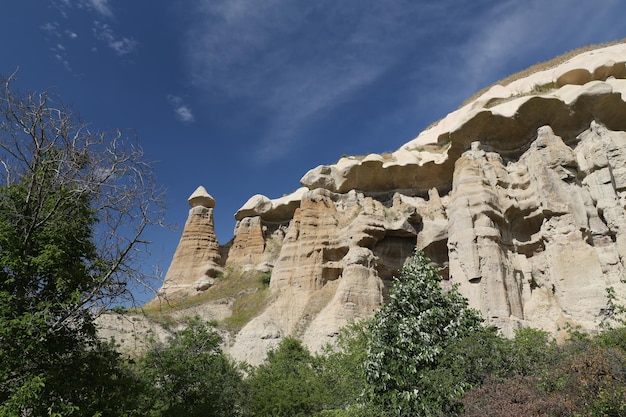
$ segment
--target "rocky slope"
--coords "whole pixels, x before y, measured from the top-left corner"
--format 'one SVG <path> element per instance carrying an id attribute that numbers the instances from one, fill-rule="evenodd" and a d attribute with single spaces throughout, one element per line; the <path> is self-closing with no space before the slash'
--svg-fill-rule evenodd
<path id="1" fill-rule="evenodd" d="M 500 327 L 506 335 L 521 326 L 541 327 L 557 335 L 571 325 L 593 332 L 607 319 L 608 303 L 606 289 L 613 286 L 619 299 L 626 295 L 626 43 L 582 53 L 554 67 L 537 72 L 504 86 L 496 85 L 391 154 L 341 158 L 336 164 L 315 167 L 301 179 L 302 187 L 293 194 L 273 200 L 261 195 L 253 196 L 235 215 L 237 222 L 233 241 L 219 248 L 213 231 L 212 198 L 200 187 L 189 200 L 192 207 L 180 243 L 159 294 L 161 300 L 182 299 L 210 293 L 223 268 L 271 272 L 270 297 L 267 306 L 234 335 L 227 349 L 237 359 L 256 363 L 286 335 L 298 335 L 314 350 L 331 341 L 347 321 L 370 316 L 384 302 L 385 292 L 393 276 L 417 246 L 439 265 L 446 284 L 457 283 L 472 305 L 481 310 L 487 321 Z"/>

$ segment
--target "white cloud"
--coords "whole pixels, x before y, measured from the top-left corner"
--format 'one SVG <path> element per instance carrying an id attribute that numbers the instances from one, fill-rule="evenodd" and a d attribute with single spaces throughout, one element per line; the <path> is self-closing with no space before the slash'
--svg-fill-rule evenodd
<path id="1" fill-rule="evenodd" d="M 280 152 L 288 153 L 308 124 L 323 114 L 327 114 L 359 91 L 375 83 L 412 51 L 419 36 L 430 28 L 419 21 L 424 10 L 439 13 L 441 8 L 439 4 L 412 6 L 401 0 L 393 0 L 383 3 L 372 0 L 361 0 L 358 5 L 326 0 L 297 4 L 288 0 L 271 0 L 260 2 L 249 0 L 204 0 L 200 10 L 194 12 L 198 18 L 188 33 L 187 58 L 189 73 L 196 85 L 208 91 L 218 90 L 233 98 L 246 100 L 262 111 L 269 127 L 260 144 L 259 153 L 264 159 L 280 156 Z M 409 36 L 403 36 L 402 30 L 408 26 L 415 27 Z"/>
<path id="2" fill-rule="evenodd" d="M 58 21 L 50 21 L 39 27 L 46 35 L 47 41 L 51 43 L 50 49 L 55 60 L 63 65 L 66 69 L 70 69 L 70 61 L 73 61 L 77 48 L 85 47 L 77 43 L 60 43 L 64 40 L 69 39 L 75 40 L 79 38 L 79 33 L 68 28 L 72 27 L 80 27 L 84 25 L 76 21 L 88 19 L 88 15 L 95 16 L 98 20 L 93 23 L 91 30 L 96 40 L 101 42 L 120 56 L 128 55 L 136 51 L 139 45 L 137 41 L 131 37 L 119 35 L 113 23 L 104 23 L 103 20 L 115 22 L 115 16 L 110 0 L 49 0 L 52 7 L 57 10 L 62 18 Z M 89 45 L 88 48 L 93 52 L 99 51 L 97 45 Z"/>
<path id="3" fill-rule="evenodd" d="M 195 20 L 190 25 L 186 41 L 186 66 L 192 82 L 206 92 L 217 92 L 246 105 L 244 112 L 254 112 L 264 123 L 265 131 L 260 131 L 259 153 L 264 158 L 274 158 L 290 152 L 313 122 L 340 109 L 341 104 L 356 102 L 360 93 L 391 80 L 398 73 L 414 97 L 412 102 L 402 103 L 404 113 L 414 111 L 425 103 L 435 103 L 441 108 L 457 104 L 487 83 L 529 65 L 528 58 L 548 54 L 536 60 L 547 59 L 577 39 L 584 43 L 592 30 L 600 35 L 616 25 L 602 25 L 599 16 L 620 15 L 615 11 L 621 0 L 606 0 L 606 7 L 600 8 L 592 1 L 584 1 L 571 8 L 571 0 L 530 0 L 522 3 L 516 0 L 460 2 L 456 0 L 388 1 L 364 0 L 341 2 L 326 0 L 305 3 L 286 0 L 200 0 L 191 12 Z"/>
<path id="4" fill-rule="evenodd" d="M 101 15 L 105 17 L 111 18 L 114 16 L 110 6 L 108 0 L 87 0 L 88 5 Z"/>
<path id="5" fill-rule="evenodd" d="M 49 22 L 39 27 L 49 36 L 48 42 L 57 42 L 50 45 L 49 49 L 52 54 L 52 56 L 56 62 L 63 66 L 66 70 L 71 71 L 71 66 L 67 55 L 68 55 L 66 46 L 61 42 L 62 34 L 59 28 L 60 25 L 56 22 Z"/>
<path id="6" fill-rule="evenodd" d="M 571 0 L 531 0 L 524 2 L 513 0 L 502 1 L 482 13 L 471 16 L 468 20 L 468 31 L 466 39 L 462 42 L 445 46 L 445 53 L 456 58 L 462 66 L 464 88 L 450 93 L 462 95 L 461 100 L 483 87 L 536 63 L 550 59 L 569 50 L 592 43 L 590 39 L 607 36 L 612 25 L 601 22 L 612 14 L 617 15 L 621 14 L 617 8 L 624 8 L 618 0 L 607 0 L 600 9 L 593 1 L 580 1 L 573 8 Z M 459 67 L 450 65 L 442 67 L 439 65 L 437 69 L 443 77 L 458 77 Z"/>
<path id="7" fill-rule="evenodd" d="M 177 116 L 181 121 L 186 122 L 193 122 L 194 120 L 194 116 L 190 109 L 185 105 L 182 105 L 175 108 L 175 112 Z"/>
<path id="8" fill-rule="evenodd" d="M 189 106 L 185 104 L 183 99 L 181 97 L 173 95 L 168 95 L 167 99 L 172 106 L 173 106 L 176 118 L 184 123 L 189 123 L 194 122 L 195 118 L 193 113 Z"/>
<path id="9" fill-rule="evenodd" d="M 60 37 L 59 28 L 58 30 L 59 24 L 56 22 L 48 22 L 39 27 L 44 31 L 44 32 L 51 36 L 58 37 Z"/>
<path id="10" fill-rule="evenodd" d="M 69 62 L 66 57 L 62 54 L 60 53 L 58 53 L 54 55 L 56 61 L 60 64 L 67 70 L 71 72 L 72 70 Z"/>
<path id="11" fill-rule="evenodd" d="M 94 23 L 93 32 L 96 38 L 97 39 L 106 43 L 109 48 L 115 51 L 117 55 L 123 55 L 131 53 L 135 51 L 138 45 L 138 42 L 131 38 L 119 37 L 108 24 L 97 21 Z"/>
<path id="12" fill-rule="evenodd" d="M 53 7 L 57 9 L 60 14 L 65 18 L 69 18 L 71 10 L 80 9 L 85 9 L 96 12 L 101 17 L 112 19 L 115 17 L 112 9 L 109 0 L 50 0 Z"/>

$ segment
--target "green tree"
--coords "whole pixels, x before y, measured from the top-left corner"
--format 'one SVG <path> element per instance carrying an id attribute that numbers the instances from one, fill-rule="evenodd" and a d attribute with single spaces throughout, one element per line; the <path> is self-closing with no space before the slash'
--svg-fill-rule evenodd
<path id="1" fill-rule="evenodd" d="M 532 329 L 524 329 L 517 332 L 515 339 L 511 343 L 511 362 L 485 379 L 483 385 L 478 385 L 464 394 L 462 401 L 465 407 L 463 416 L 527 416 L 531 415 L 554 416 L 626 416 L 626 353 L 623 349 L 624 328 L 610 330 L 594 337 L 578 332 L 572 332 L 570 339 L 559 345 L 549 341 L 545 332 Z"/>
<path id="2" fill-rule="evenodd" d="M 367 391 L 367 387 L 365 363 L 367 358 L 367 347 L 370 336 L 369 330 L 371 319 L 364 319 L 357 322 L 353 322 L 342 328 L 338 336 L 337 346 L 327 346 L 317 358 L 319 365 L 321 384 L 329 389 L 324 396 L 324 410 L 314 415 L 318 417 L 379 417 L 384 414 L 381 409 L 371 402 L 365 401 L 364 395 Z"/>
<path id="3" fill-rule="evenodd" d="M 191 416 L 216 417 L 239 416 L 242 412 L 242 401 L 244 394 L 242 374 L 235 364 L 222 351 L 220 347 L 221 339 L 211 324 L 202 322 L 198 317 L 189 320 L 184 329 L 177 331 L 167 343 L 153 341 L 152 346 L 138 363 L 147 385 L 151 384 L 154 388 L 147 398 L 147 408 L 153 416 Z"/>
<path id="4" fill-rule="evenodd" d="M 439 285 L 440 278 L 436 270 L 422 252 L 416 252 L 415 256 L 406 262 L 390 293 L 389 300 L 375 315 L 371 327 L 365 366 L 371 401 L 384 407 L 393 415 L 445 415 L 443 411 L 447 404 L 460 396 L 466 387 L 447 384 L 445 380 L 436 381 L 432 373 L 439 365 L 445 351 L 450 345 L 481 329 L 482 318 L 477 310 L 469 309 L 467 300 L 454 287 L 445 293 Z"/>
<path id="5" fill-rule="evenodd" d="M 276 349 L 269 351 L 265 362 L 252 371 L 247 380 L 249 391 L 249 397 L 247 401 L 250 415 L 266 417 L 284 417 L 309 416 L 323 409 L 329 394 L 327 390 L 332 388 L 323 385 L 320 376 L 320 371 L 316 359 L 300 341 L 291 337 L 286 337 Z"/>
<path id="6" fill-rule="evenodd" d="M 120 415 L 125 406 L 121 397 L 111 404 L 105 404 L 131 380 L 121 375 L 126 369 L 117 354 L 97 340 L 94 319 L 114 299 L 128 293 L 128 284 L 134 279 L 144 282 L 144 276 L 137 266 L 142 233 L 148 225 L 159 222 L 160 207 L 158 193 L 153 185 L 150 165 L 143 160 L 140 148 L 122 137 L 121 132 L 94 133 L 69 109 L 59 104 L 48 93 L 20 95 L 12 92 L 10 78 L 2 80 L 0 94 L 0 249 L 0 415 Z M 89 390 L 91 381 L 98 390 Z M 110 378 L 110 384 L 100 378 Z"/>
<path id="7" fill-rule="evenodd" d="M 326 400 L 326 408 L 342 410 L 358 404 L 366 388 L 365 372 L 364 363 L 367 356 L 366 348 L 368 337 L 367 327 L 369 323 L 368 319 L 346 325 L 339 333 L 337 346 L 328 346 L 318 358 L 320 365 L 320 376 L 324 385 L 332 387 Z"/>

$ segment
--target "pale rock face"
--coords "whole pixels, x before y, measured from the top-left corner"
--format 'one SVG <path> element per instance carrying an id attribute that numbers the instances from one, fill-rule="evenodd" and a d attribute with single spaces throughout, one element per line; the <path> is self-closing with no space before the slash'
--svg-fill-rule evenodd
<path id="1" fill-rule="evenodd" d="M 264 234 L 264 227 L 259 216 L 253 217 L 246 217 L 236 223 L 235 234 L 232 244 L 228 253 L 228 257 L 230 264 L 242 266 L 246 269 L 262 263 L 266 256 L 264 255 L 266 244 Z"/>
<path id="2" fill-rule="evenodd" d="M 324 189 L 316 189 L 304 194 L 289 226 L 273 270 L 270 285 L 275 301 L 262 313 L 251 321 L 241 330 L 228 350 L 236 359 L 256 363 L 262 361 L 268 348 L 276 345 L 282 337 L 293 334 L 300 336 L 314 351 L 329 343 L 333 343 L 340 328 L 350 321 L 370 316 L 383 303 L 384 281 L 390 279 L 414 249 L 417 232 L 404 229 L 399 238 L 389 231 L 391 222 L 398 222 L 399 216 L 392 219 L 384 216 L 391 214 L 379 201 L 353 191 L 346 194 L 337 194 Z M 382 263 L 377 253 L 383 254 L 387 257 Z M 411 213 L 407 210 L 405 222 Z"/>
<path id="3" fill-rule="evenodd" d="M 544 328 L 558 337 L 571 325 L 593 332 L 607 319 L 607 287 L 613 287 L 619 301 L 626 302 L 626 43 L 581 54 L 560 65 L 516 81 L 506 86 L 496 86 L 451 114 L 391 154 L 341 158 L 336 164 L 320 166 L 303 175 L 301 189 L 277 200 L 255 195 L 236 213 L 237 225 L 225 265 L 271 271 L 271 303 L 236 335 L 225 349 L 239 360 L 257 363 L 288 334 L 300 337 L 313 351 L 335 341 L 338 330 L 349 321 L 371 316 L 382 303 L 391 280 L 417 245 L 440 267 L 445 289 L 456 283 L 473 307 L 480 309 L 487 322 L 498 326 L 508 336 L 521 326 Z M 212 207 L 194 206 L 164 285 L 166 293 L 180 284 L 192 289 L 220 261 L 212 227 Z M 555 87 L 537 94 L 535 86 Z"/>
<path id="4" fill-rule="evenodd" d="M 182 298 L 193 295 L 201 291 L 205 291 L 213 285 L 215 279 L 222 271 L 220 250 L 214 230 L 213 208 L 216 203 L 203 187 L 198 187 L 188 200 L 191 207 L 180 241 L 166 275 L 162 286 L 158 293 L 158 297 L 167 299 Z"/>
<path id="5" fill-rule="evenodd" d="M 213 198 L 206 190 L 203 186 L 199 186 L 191 195 L 188 199 L 188 202 L 191 207 L 195 207 L 200 206 L 208 208 L 215 208 L 215 201 Z"/>
<path id="6" fill-rule="evenodd" d="M 297 190 L 290 194 L 274 200 L 272 200 L 265 196 L 259 194 L 252 197 L 235 213 L 235 219 L 239 221 L 247 217 L 261 216 L 265 221 L 274 222 L 287 221 L 292 218 L 295 211 L 299 206 L 303 194 L 310 190 L 306 187 L 301 187 Z"/>
<path id="7" fill-rule="evenodd" d="M 546 329 L 552 332 L 564 331 L 566 323 L 578 325 L 585 329 L 595 329 L 602 320 L 607 303 L 606 287 L 618 285 L 623 294 L 624 267 L 619 245 L 614 244 L 622 233 L 625 218 L 624 205 L 620 205 L 617 189 L 606 167 L 610 165 L 606 153 L 611 144 L 623 136 L 623 132 L 612 132 L 593 122 L 591 128 L 579 135 L 573 148 L 569 147 L 547 127 L 540 128 L 536 139 L 518 161 L 505 165 L 497 154 L 476 150 L 467 151 L 457 162 L 448 215 L 451 220 L 449 230 L 450 274 L 453 282 L 458 282 L 473 306 L 481 309 L 486 319 L 500 326 L 507 334 L 522 324 Z"/>
<path id="8" fill-rule="evenodd" d="M 235 216 L 236 220 L 240 220 L 246 217 L 255 216 L 263 214 L 269 211 L 272 207 L 272 203 L 270 199 L 263 195 L 257 194 L 249 199 L 238 211 Z"/>

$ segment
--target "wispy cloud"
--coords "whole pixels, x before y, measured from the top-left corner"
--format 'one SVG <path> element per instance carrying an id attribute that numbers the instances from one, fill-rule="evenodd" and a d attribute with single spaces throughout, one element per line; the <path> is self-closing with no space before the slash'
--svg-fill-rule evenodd
<path id="1" fill-rule="evenodd" d="M 438 99 L 459 102 L 483 87 L 531 65 L 551 58 L 568 50 L 594 42 L 610 40 L 620 36 L 618 28 L 612 29 L 614 25 L 606 23 L 614 15 L 621 13 L 619 9 L 623 7 L 618 0 L 607 0 L 601 8 L 594 2 L 581 2 L 571 8 L 571 0 L 555 0 L 548 2 L 541 0 L 531 0 L 522 3 L 516 0 L 505 0 L 479 13 L 469 16 L 465 19 L 466 35 L 462 42 L 441 45 L 441 52 L 446 56 L 455 57 L 456 64 L 437 59 L 425 67 L 433 73 L 437 72 L 441 78 L 450 80 L 451 89 L 447 91 L 437 91 Z M 462 82 L 459 82 L 459 76 L 462 72 Z M 610 34 L 614 30 L 614 37 Z"/>
<path id="2" fill-rule="evenodd" d="M 116 34 L 112 28 L 108 24 L 97 21 L 94 22 L 93 31 L 94 35 L 98 40 L 102 41 L 118 55 L 125 55 L 134 52 L 138 46 L 138 42 L 132 38 L 122 37 Z"/>
<path id="3" fill-rule="evenodd" d="M 134 38 L 118 34 L 118 29 L 116 25 L 116 16 L 109 0 L 50 0 L 50 4 L 59 12 L 60 19 L 46 23 L 40 27 L 53 44 L 50 48 L 56 61 L 62 64 L 66 69 L 71 70 L 70 59 L 77 51 L 78 45 L 94 52 L 98 51 L 94 41 L 101 42 L 108 48 L 112 50 L 119 56 L 124 56 L 135 52 L 139 45 Z M 73 29 L 77 27 L 84 27 L 84 24 L 77 23 L 78 20 L 86 20 L 94 22 L 91 26 L 92 37 L 83 35 Z M 68 43 L 81 37 L 84 41 L 72 45 Z M 83 45 L 91 38 L 91 45 Z M 67 43 L 58 42 L 62 40 Z"/>
<path id="4" fill-rule="evenodd" d="M 54 55 L 56 61 L 60 64 L 67 70 L 71 72 L 73 70 L 72 69 L 69 62 L 64 54 L 58 53 Z"/>
<path id="5" fill-rule="evenodd" d="M 68 18 L 71 10 L 76 9 L 85 9 L 95 11 L 99 16 L 111 19 L 115 17 L 112 9 L 108 0 L 50 0 L 52 5 L 59 11 L 64 18 Z"/>
<path id="6" fill-rule="evenodd" d="M 172 105 L 175 113 L 176 118 L 184 123 L 192 123 L 195 119 L 193 112 L 190 108 L 184 101 L 181 97 L 174 95 L 168 95 L 167 98 L 168 102 Z"/>
<path id="7" fill-rule="evenodd" d="M 416 48 L 420 37 L 429 30 L 428 25 L 423 25 L 421 14 L 424 9 L 438 14 L 440 8 L 436 2 L 431 5 L 412 6 L 404 1 L 395 0 L 382 3 L 371 0 L 346 3 L 327 0 L 296 4 L 287 0 L 273 0 L 260 3 L 249 0 L 205 1 L 197 14 L 199 18 L 190 29 L 187 46 L 189 71 L 195 84 L 210 91 L 217 89 L 231 97 L 243 99 L 255 103 L 268 122 L 268 131 L 263 135 L 258 152 L 262 158 L 271 159 L 291 151 L 310 122 L 316 118 L 328 113 L 363 89 L 373 84 L 391 70 Z M 409 25 L 414 27 L 408 36 L 404 36 Z"/>
<path id="8" fill-rule="evenodd" d="M 589 0 L 571 8 L 571 0 L 531 0 L 521 3 L 517 0 L 460 2 L 456 0 L 428 0 L 417 2 L 402 0 L 377 1 L 367 0 L 340 2 L 329 0 L 301 3 L 288 0 L 201 0 L 197 4 L 186 40 L 186 64 L 191 81 L 206 92 L 217 92 L 246 106 L 265 122 L 259 134 L 258 156 L 266 160 L 279 157 L 292 151 L 315 121 L 351 104 L 358 106 L 360 94 L 388 82 L 405 83 L 408 99 L 395 107 L 397 112 L 413 112 L 435 105 L 447 111 L 487 83 L 529 65 L 528 57 L 544 52 L 546 60 L 576 39 L 583 41 L 592 35 L 605 36 L 608 29 L 602 22 L 602 18 L 615 13 L 620 0 L 607 0 L 601 8 Z M 393 80 L 396 73 L 403 79 Z"/>
<path id="9" fill-rule="evenodd" d="M 48 40 L 51 44 L 49 50 L 51 51 L 55 61 L 64 67 L 67 71 L 73 71 L 69 61 L 67 48 L 64 42 L 68 40 L 72 40 L 78 37 L 75 33 L 68 31 L 61 31 L 60 26 L 58 22 L 47 22 L 39 28 L 47 35 Z"/>
<path id="10" fill-rule="evenodd" d="M 94 10 L 101 15 L 105 17 L 110 18 L 114 17 L 114 15 L 108 0 L 87 0 L 86 3 Z"/>

